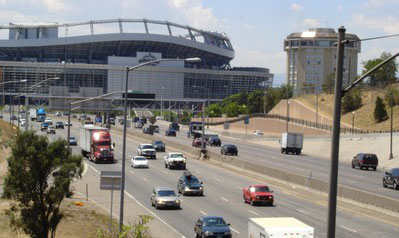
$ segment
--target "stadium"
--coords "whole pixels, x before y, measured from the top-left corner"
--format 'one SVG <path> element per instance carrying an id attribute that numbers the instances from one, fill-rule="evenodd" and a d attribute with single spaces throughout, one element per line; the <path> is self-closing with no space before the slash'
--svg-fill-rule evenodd
<path id="1" fill-rule="evenodd" d="M 156 100 L 185 102 L 199 100 L 217 101 L 229 95 L 243 91 L 250 92 L 258 88 L 265 89 L 272 86 L 273 76 L 267 68 L 249 67 L 231 67 L 230 62 L 236 54 L 230 40 L 224 33 L 212 32 L 170 22 L 145 19 L 111 19 L 74 23 L 11 23 L 6 26 L 0 26 L 0 33 L 8 30 L 8 39 L 0 39 L 0 89 L 3 93 L 2 102 L 8 104 L 15 95 L 23 95 L 26 88 L 47 79 L 55 78 L 36 88 L 29 100 L 29 104 L 36 103 L 45 104 L 52 108 L 65 108 L 68 101 L 123 90 L 126 76 L 126 67 L 158 59 L 181 59 L 195 57 L 201 58 L 200 62 L 193 63 L 182 61 L 169 61 L 142 67 L 129 73 L 129 89 L 137 93 L 152 94 Z M 89 107 L 101 108 L 106 106 L 93 103 Z"/>

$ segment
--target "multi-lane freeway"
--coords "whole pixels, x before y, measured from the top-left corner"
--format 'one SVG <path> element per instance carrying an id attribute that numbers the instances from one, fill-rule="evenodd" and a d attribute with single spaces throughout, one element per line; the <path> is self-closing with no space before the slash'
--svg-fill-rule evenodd
<path id="1" fill-rule="evenodd" d="M 165 153 L 157 153 L 157 160 L 150 160 L 150 169 L 134 169 L 129 167 L 130 161 L 126 159 L 126 191 L 178 231 L 182 237 L 194 237 L 193 226 L 198 217 L 204 215 L 222 215 L 231 226 L 233 237 L 247 237 L 247 222 L 249 217 L 295 217 L 300 220 L 315 228 L 315 237 L 325 237 L 326 231 L 327 209 L 325 200 L 318 195 L 296 189 L 291 186 L 276 185 L 272 183 L 270 187 L 274 190 L 275 202 L 274 207 L 264 206 L 251 206 L 243 202 L 242 195 L 242 187 L 255 183 L 270 183 L 262 179 L 255 179 L 218 167 L 211 163 L 195 160 L 188 160 L 187 168 L 204 183 L 205 196 L 201 197 L 189 196 L 182 197 L 182 210 L 157 210 L 151 206 L 150 198 L 153 187 L 164 186 L 176 188 L 178 179 L 182 174 L 183 170 L 169 170 L 165 168 L 162 159 Z M 398 229 L 397 222 L 380 221 L 375 217 L 362 213 L 362 208 L 346 206 L 343 210 L 339 209 L 337 216 L 337 237 L 397 237 Z M 319 159 L 306 156 L 299 157 L 283 155 L 275 150 L 254 145 L 232 139 L 223 138 L 224 142 L 232 142 L 238 146 L 240 158 L 246 159 L 277 166 L 281 163 L 281 168 L 289 169 L 298 173 L 307 173 L 296 168 L 304 168 L 314 169 L 314 176 L 327 176 L 327 162 Z M 90 168 L 98 170 L 110 170 L 121 171 L 122 132 L 112 130 L 112 139 L 116 144 L 115 153 L 118 160 L 117 164 L 96 164 L 86 161 Z M 127 136 L 127 155 L 136 155 L 138 144 L 146 142 L 138 138 Z M 343 169 L 347 164 L 341 162 L 341 170 L 348 171 L 339 175 L 346 174 L 349 180 L 351 176 L 367 172 L 348 169 Z M 183 129 L 175 139 L 184 144 L 192 143 L 187 137 Z M 75 120 L 71 129 L 71 135 L 77 137 L 79 144 L 79 123 Z M 58 129 L 56 135 L 48 135 L 51 140 L 59 137 L 66 138 L 66 130 Z M 33 128 L 40 131 L 40 123 L 33 122 Z M 54 117 L 53 121 L 67 121 L 61 117 Z M 79 147 L 72 147 L 74 153 L 80 153 Z M 161 125 L 161 132 L 159 136 L 162 138 L 165 127 Z M 378 178 L 378 173 L 370 171 L 368 172 Z M 394 195 L 394 192 L 388 190 L 388 194 Z M 362 186 L 360 182 L 353 186 Z M 216 151 L 220 148 L 210 148 Z M 127 130 L 136 130 L 132 127 Z M 373 180 L 364 175 L 366 179 Z M 346 180 L 341 179 L 341 183 Z"/>

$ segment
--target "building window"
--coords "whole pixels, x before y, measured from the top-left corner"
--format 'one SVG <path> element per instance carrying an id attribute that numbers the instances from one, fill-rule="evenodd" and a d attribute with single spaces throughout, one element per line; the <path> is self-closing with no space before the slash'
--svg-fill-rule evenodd
<path id="1" fill-rule="evenodd" d="M 291 46 L 299 46 L 299 40 L 292 40 L 291 42 Z"/>

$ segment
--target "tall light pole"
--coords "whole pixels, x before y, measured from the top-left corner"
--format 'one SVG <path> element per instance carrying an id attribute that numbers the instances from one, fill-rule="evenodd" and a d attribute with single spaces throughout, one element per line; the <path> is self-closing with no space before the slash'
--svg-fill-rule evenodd
<path id="1" fill-rule="evenodd" d="M 392 149 L 393 141 L 393 94 L 391 94 L 390 101 L 391 112 L 390 121 L 390 150 L 389 159 L 392 159 L 393 157 Z"/>
<path id="2" fill-rule="evenodd" d="M 352 134 L 354 134 L 354 125 L 355 115 L 355 111 L 352 111 Z"/>
<path id="3" fill-rule="evenodd" d="M 210 104 L 209 99 L 209 89 L 203 86 L 195 85 L 191 86 L 194 88 L 200 88 L 204 90 L 205 91 L 207 96 L 206 97 L 207 100 L 206 101 L 207 106 L 211 105 Z M 207 128 L 209 128 L 209 116 L 208 114 L 207 121 Z"/>
<path id="4" fill-rule="evenodd" d="M 125 169 L 126 147 L 126 134 L 127 126 L 126 128 L 127 122 L 126 124 L 127 116 L 127 104 L 128 86 L 129 72 L 141 67 L 151 64 L 152 64 L 165 61 L 178 61 L 195 62 L 199 62 L 202 60 L 199 58 L 188 58 L 184 59 L 158 59 L 151 61 L 146 62 L 136 65 L 132 67 L 126 67 L 125 91 L 124 104 L 124 116 L 123 133 L 123 137 L 122 160 L 122 174 L 121 181 L 120 202 L 120 206 L 119 229 L 119 233 L 122 233 L 123 220 L 124 202 L 124 198 L 125 176 Z"/>
<path id="5" fill-rule="evenodd" d="M 289 107 L 290 103 L 288 99 L 288 96 L 287 98 L 287 103 L 286 108 L 287 106 L 286 119 L 286 131 L 288 134 L 289 128 Z"/>
<path id="6" fill-rule="evenodd" d="M 163 117 L 163 95 L 165 87 L 162 86 L 161 89 L 162 89 L 161 94 L 161 117 Z"/>

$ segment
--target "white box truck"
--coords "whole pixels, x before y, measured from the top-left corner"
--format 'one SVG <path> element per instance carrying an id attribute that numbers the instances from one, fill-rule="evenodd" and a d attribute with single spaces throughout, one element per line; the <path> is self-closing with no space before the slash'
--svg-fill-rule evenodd
<path id="1" fill-rule="evenodd" d="M 37 113 L 36 108 L 30 108 L 29 111 L 30 120 L 32 121 L 36 121 L 37 119 Z"/>
<path id="2" fill-rule="evenodd" d="M 294 133 L 288 132 L 290 133 L 284 133 L 282 134 L 281 145 L 281 153 L 287 153 L 285 154 L 291 153 L 299 155 L 300 154 L 303 147 L 303 134 L 301 133 Z"/>
<path id="3" fill-rule="evenodd" d="M 292 217 L 277 217 L 275 218 L 249 218 L 248 225 L 248 238 L 314 238 L 314 228 Z"/>

